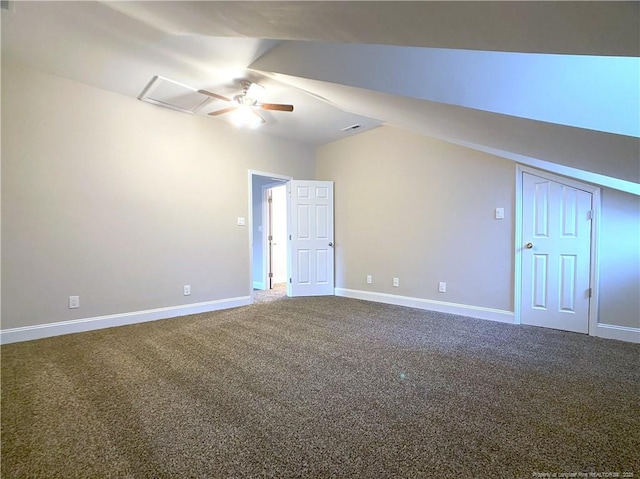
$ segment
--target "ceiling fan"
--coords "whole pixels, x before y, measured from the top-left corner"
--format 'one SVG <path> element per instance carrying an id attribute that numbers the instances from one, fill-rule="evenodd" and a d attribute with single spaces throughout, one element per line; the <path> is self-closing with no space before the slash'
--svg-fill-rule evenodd
<path id="1" fill-rule="evenodd" d="M 211 116 L 217 116 L 226 113 L 233 113 L 232 122 L 238 126 L 247 126 L 254 127 L 266 122 L 264 118 L 255 110 L 259 109 L 290 112 L 294 109 L 293 105 L 268 103 L 262 103 L 257 100 L 264 87 L 261 86 L 248 80 L 238 80 L 242 88 L 242 92 L 231 98 L 204 90 L 198 90 L 199 93 L 230 103 L 232 105 L 207 114 Z"/>

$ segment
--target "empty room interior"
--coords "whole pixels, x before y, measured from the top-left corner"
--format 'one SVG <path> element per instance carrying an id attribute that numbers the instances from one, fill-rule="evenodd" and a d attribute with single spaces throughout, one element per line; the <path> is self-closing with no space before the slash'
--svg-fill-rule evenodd
<path id="1" fill-rule="evenodd" d="M 640 477 L 640 3 L 633 2 L 173 1 L 8 1 L 1 1 L 1 332 L 2 352 L 1 477 L 416 478 Z"/>

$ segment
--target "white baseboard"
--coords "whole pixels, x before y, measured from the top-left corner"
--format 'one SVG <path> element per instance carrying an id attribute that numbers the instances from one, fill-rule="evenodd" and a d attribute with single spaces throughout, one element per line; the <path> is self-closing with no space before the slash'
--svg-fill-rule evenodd
<path id="1" fill-rule="evenodd" d="M 6 344 L 68 334 L 126 325 L 175 317 L 232 308 L 251 304 L 251 296 L 239 297 L 154 309 L 95 317 L 37 325 L 0 330 L 0 344 Z"/>
<path id="2" fill-rule="evenodd" d="M 508 323 L 515 323 L 515 314 L 512 312 L 481 307 L 450 303 L 383 293 L 341 288 L 335 288 L 335 295 L 345 297 L 383 303 L 453 314 Z M 613 339 L 627 342 L 640 343 L 640 328 L 627 327 L 602 323 L 598 323 L 595 335 L 600 338 Z"/>
<path id="3" fill-rule="evenodd" d="M 335 288 L 335 295 L 351 298 L 383 303 L 403 306 L 471 317 L 513 324 L 515 320 L 514 312 L 482 307 L 437 301 L 376 292 L 339 288 Z"/>
<path id="4" fill-rule="evenodd" d="M 601 338 L 612 339 L 635 343 L 640 343 L 640 328 L 627 327 L 602 323 L 598 323 L 596 329 L 596 336 Z"/>
<path id="5" fill-rule="evenodd" d="M 0 345 L 55 336 L 152 321 L 243 306 L 251 304 L 251 296 L 246 296 L 198 303 L 111 315 L 0 330 Z M 382 293 L 340 288 L 335 288 L 335 295 L 345 297 L 428 310 L 514 324 L 514 312 L 431 300 Z M 596 333 L 597 337 L 635 343 L 640 343 L 640 328 L 628 327 L 598 323 Z"/>
<path id="6" fill-rule="evenodd" d="M 253 289 L 261 290 L 265 290 L 266 288 L 265 283 L 263 282 L 254 281 L 253 284 Z"/>

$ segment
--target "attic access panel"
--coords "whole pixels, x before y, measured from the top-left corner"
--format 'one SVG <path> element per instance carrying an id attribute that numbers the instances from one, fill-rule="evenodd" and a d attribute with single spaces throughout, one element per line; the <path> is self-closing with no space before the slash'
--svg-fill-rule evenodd
<path id="1" fill-rule="evenodd" d="M 193 115 L 197 110 L 210 101 L 209 97 L 199 93 L 196 89 L 175 81 L 155 75 L 137 98 L 141 100 L 156 105 L 187 113 Z"/>

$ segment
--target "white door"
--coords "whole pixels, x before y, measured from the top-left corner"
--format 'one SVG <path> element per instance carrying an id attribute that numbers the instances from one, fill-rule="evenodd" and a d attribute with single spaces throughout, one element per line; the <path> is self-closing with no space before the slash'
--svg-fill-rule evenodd
<path id="1" fill-rule="evenodd" d="M 287 188 L 290 195 L 290 219 L 289 223 L 290 242 L 289 281 L 287 291 L 288 296 L 317 296 L 334 294 L 334 265 L 333 182 L 323 181 L 312 181 L 292 180 L 287 183 Z"/>
<path id="2" fill-rule="evenodd" d="M 523 172 L 522 203 L 522 258 L 521 323 L 583 333 L 588 333 L 589 316 L 592 194 L 574 187 Z"/>

